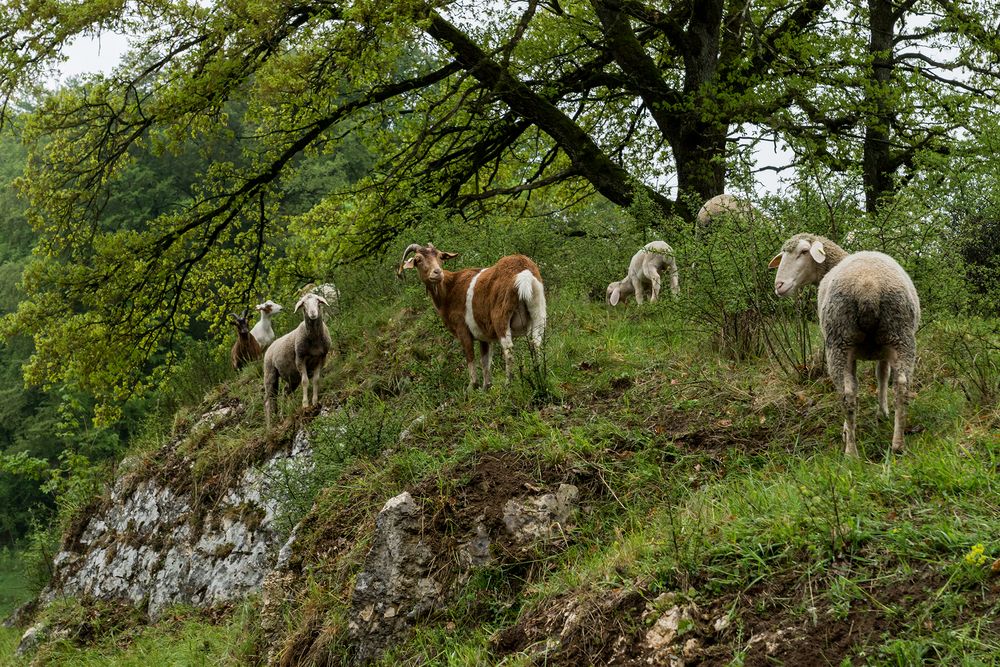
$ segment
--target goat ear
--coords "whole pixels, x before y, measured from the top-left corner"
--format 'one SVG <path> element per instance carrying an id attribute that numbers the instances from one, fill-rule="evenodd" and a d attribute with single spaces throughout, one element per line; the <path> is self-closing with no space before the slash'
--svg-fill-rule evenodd
<path id="1" fill-rule="evenodd" d="M 780 264 L 783 254 L 784 253 L 779 253 L 770 261 L 767 268 L 770 269 L 776 269 Z"/>
<path id="2" fill-rule="evenodd" d="M 816 262 L 821 264 L 825 262 L 826 256 L 825 250 L 822 242 L 818 241 L 814 241 L 810 247 L 810 255 Z"/>
<path id="3" fill-rule="evenodd" d="M 611 306 L 616 306 L 620 300 L 621 292 L 619 287 L 615 287 L 612 292 L 610 297 L 609 302 Z"/>
<path id="4" fill-rule="evenodd" d="M 457 257 L 460 253 L 455 253 L 440 251 L 440 255 L 442 260 L 448 260 Z"/>

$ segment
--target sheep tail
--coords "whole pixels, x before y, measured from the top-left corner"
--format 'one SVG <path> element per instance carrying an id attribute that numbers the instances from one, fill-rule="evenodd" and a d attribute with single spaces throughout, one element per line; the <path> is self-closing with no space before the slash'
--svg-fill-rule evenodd
<path id="1" fill-rule="evenodd" d="M 870 329 L 878 323 L 880 316 L 881 292 L 878 281 L 874 277 L 866 276 L 859 280 L 856 287 L 858 325 L 863 329 Z"/>

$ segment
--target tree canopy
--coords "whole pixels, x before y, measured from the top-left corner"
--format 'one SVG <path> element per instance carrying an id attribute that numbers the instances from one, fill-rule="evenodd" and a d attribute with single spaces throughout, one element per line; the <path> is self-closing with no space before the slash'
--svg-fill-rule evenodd
<path id="1" fill-rule="evenodd" d="M 515 3 L 225 0 L 217 3 L 40 0 L 8 3 L 0 12 L 0 87 L 5 121 L 22 120 L 31 155 L 21 186 L 39 242 L 23 278 L 27 297 L 2 328 L 34 337 L 35 352 L 24 373 L 31 382 L 78 381 L 110 406 L 152 382 L 196 318 L 214 326 L 268 280 L 290 228 L 324 245 L 325 257 L 342 262 L 381 251 L 433 209 L 471 217 L 539 195 L 563 206 L 596 192 L 622 207 L 647 199 L 666 217 L 689 218 L 702 200 L 725 190 L 729 166 L 756 141 L 778 137 L 794 148 L 798 162 L 863 172 L 869 211 L 920 168 L 927 156 L 946 155 L 992 111 L 997 89 L 998 36 L 981 26 L 998 24 L 993 3 L 940 0 L 811 0 L 537 1 Z M 106 30 L 132 35 L 132 49 L 113 73 L 32 98 L 28 91 L 73 38 Z M 351 166 L 296 201 L 290 192 L 316 176 L 316 159 L 331 161 L 349 151 Z M 138 207 L 133 193 L 172 192 Z"/>

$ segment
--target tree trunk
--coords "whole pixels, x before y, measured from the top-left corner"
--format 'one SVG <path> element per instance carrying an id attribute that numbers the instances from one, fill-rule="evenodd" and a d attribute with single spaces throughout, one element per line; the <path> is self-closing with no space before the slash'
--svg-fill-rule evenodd
<path id="1" fill-rule="evenodd" d="M 894 67 L 893 56 L 895 24 L 897 20 L 896 9 L 892 0 L 869 0 L 870 24 L 869 53 L 871 57 L 871 78 L 865 94 L 866 101 L 865 108 L 871 110 L 866 122 L 863 150 L 863 179 L 867 212 L 872 213 L 877 211 L 880 201 L 887 195 L 892 194 L 895 188 L 894 173 L 898 165 L 892 156 L 891 143 L 891 129 L 896 121 L 890 99 Z"/>
<path id="2" fill-rule="evenodd" d="M 701 203 L 724 191 L 725 185 L 726 127 L 711 127 L 706 123 L 693 119 L 688 119 L 684 129 L 670 142 L 674 154 L 678 180 L 678 201 L 693 199 Z"/>

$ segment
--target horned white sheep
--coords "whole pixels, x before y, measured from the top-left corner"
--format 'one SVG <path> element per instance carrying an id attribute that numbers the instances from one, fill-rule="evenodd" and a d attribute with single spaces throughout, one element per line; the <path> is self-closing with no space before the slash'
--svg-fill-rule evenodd
<path id="1" fill-rule="evenodd" d="M 634 293 L 638 304 L 642 304 L 644 299 L 644 287 L 649 286 L 651 291 L 650 302 L 655 302 L 658 298 L 661 286 L 661 274 L 665 269 L 669 271 L 671 292 L 676 296 L 679 292 L 678 270 L 673 250 L 665 241 L 652 241 L 635 253 L 630 262 L 626 277 L 621 280 L 610 283 L 607 288 L 606 295 L 607 302 L 614 307 L 622 298 Z"/>
<path id="2" fill-rule="evenodd" d="M 286 393 L 291 394 L 301 383 L 303 390 L 302 407 L 318 404 L 318 393 L 321 371 L 333 343 L 322 317 L 322 307 L 328 304 L 323 297 L 309 293 L 300 298 L 293 311 L 303 310 L 303 321 L 295 329 L 274 341 L 268 348 L 264 356 L 264 397 L 266 426 L 270 429 L 271 417 L 275 408 L 274 403 L 280 379 L 286 382 Z M 308 392 L 310 381 L 312 385 L 312 402 L 309 401 Z"/>
<path id="3" fill-rule="evenodd" d="M 259 320 L 250 331 L 262 350 L 266 349 L 271 342 L 275 339 L 275 334 L 272 326 L 271 317 L 276 314 L 282 311 L 282 306 L 270 300 L 268 300 L 255 306 L 256 309 L 259 313 Z"/>
<path id="4" fill-rule="evenodd" d="M 893 258 L 883 253 L 865 251 L 849 254 L 829 239 L 811 234 L 797 234 L 784 243 L 781 252 L 770 261 L 769 268 L 777 268 L 774 291 L 780 297 L 788 296 L 804 285 L 818 283 L 818 314 L 824 342 L 828 374 L 843 397 L 845 416 L 843 435 L 846 455 L 858 456 L 855 434 L 857 393 L 856 360 L 875 360 L 880 415 L 888 417 L 887 393 L 890 369 L 894 377 L 895 411 L 892 451 L 903 449 L 906 423 L 907 392 L 916 361 L 916 332 L 920 318 L 919 297 L 910 277 Z"/>
<path id="5" fill-rule="evenodd" d="M 521 255 L 505 256 L 488 268 L 468 268 L 453 272 L 442 269 L 441 262 L 456 257 L 456 253 L 440 251 L 432 245 L 411 244 L 404 252 L 396 274 L 401 277 L 405 269 L 416 269 L 446 327 L 460 342 L 466 357 L 469 379 L 468 390 L 475 389 L 477 378 L 474 362 L 475 341 L 479 343 L 484 390 L 492 384 L 491 369 L 492 343 L 499 342 L 503 351 L 507 381 L 511 380 L 513 337 L 526 335 L 530 345 L 537 348 L 541 345 L 546 322 L 546 304 L 543 285 L 537 265 L 528 257 Z M 412 252 L 414 257 L 406 258 Z"/>

